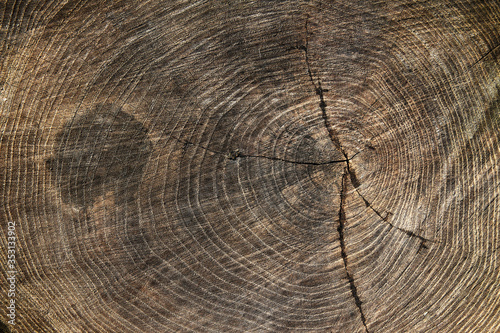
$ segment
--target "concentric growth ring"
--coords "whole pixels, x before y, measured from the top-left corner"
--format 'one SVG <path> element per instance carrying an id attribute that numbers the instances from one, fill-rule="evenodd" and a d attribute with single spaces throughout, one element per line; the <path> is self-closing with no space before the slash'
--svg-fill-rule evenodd
<path id="1" fill-rule="evenodd" d="M 3 44 L 1 51 L 0 136 L 1 222 L 16 221 L 17 299 L 16 330 L 30 332 L 490 332 L 500 331 L 499 310 L 499 139 L 500 119 L 498 110 L 500 6 L 490 1 L 386 2 L 206 1 L 18 1 L 1 5 Z M 1 243 L 7 246 L 7 229 L 2 227 Z M 1 265 L 7 264 L 7 252 L 0 253 Z"/>

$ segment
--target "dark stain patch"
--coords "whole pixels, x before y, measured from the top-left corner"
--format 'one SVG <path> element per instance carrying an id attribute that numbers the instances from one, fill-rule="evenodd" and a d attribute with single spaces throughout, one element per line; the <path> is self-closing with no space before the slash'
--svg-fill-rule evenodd
<path id="1" fill-rule="evenodd" d="M 52 174 L 60 190 L 64 202 L 84 207 L 91 205 L 97 197 L 111 190 L 117 196 L 117 202 L 133 198 L 137 189 L 145 166 L 151 152 L 151 143 L 148 139 L 146 128 L 132 116 L 109 104 L 103 105 L 99 104 L 91 110 L 65 124 L 63 128 L 56 136 L 53 156 L 46 161 L 46 165 Z"/>
<path id="2" fill-rule="evenodd" d="M 9 328 L 4 322 L 0 321 L 0 333 L 9 333 L 11 332 Z"/>

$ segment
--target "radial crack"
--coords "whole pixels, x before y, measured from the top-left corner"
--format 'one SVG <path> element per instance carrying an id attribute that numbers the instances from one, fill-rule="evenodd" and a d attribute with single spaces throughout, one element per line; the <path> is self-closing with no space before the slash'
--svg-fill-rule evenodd
<path id="1" fill-rule="evenodd" d="M 359 297 L 356 285 L 354 279 L 353 275 L 350 273 L 348 265 L 348 258 L 346 250 L 346 246 L 344 236 L 344 232 L 346 220 L 345 209 L 345 202 L 347 187 L 347 183 L 348 173 L 346 168 L 342 177 L 340 197 L 340 207 L 338 215 L 339 217 L 339 224 L 337 229 L 339 236 L 340 245 L 341 251 L 341 255 L 343 260 L 344 266 L 349 282 L 351 293 L 355 301 L 355 303 L 359 311 L 362 322 L 366 332 L 369 333 L 366 323 L 366 319 L 362 309 L 362 302 Z"/>
<path id="2" fill-rule="evenodd" d="M 385 217 L 377 210 L 373 207 L 371 203 L 361 194 L 358 188 L 361 185 L 353 169 L 351 169 L 349 161 L 351 160 L 346 158 L 347 169 L 350 179 L 351 183 L 353 186 L 356 192 L 361 198 L 364 202 L 366 206 L 371 209 L 374 213 L 380 217 L 383 222 L 387 223 L 390 227 L 395 229 L 404 233 L 410 237 L 419 239 L 423 243 L 421 243 L 420 247 L 427 248 L 424 243 L 429 242 L 433 243 L 434 241 L 425 238 L 413 232 L 396 226 L 389 222 L 388 218 L 391 213 L 387 213 Z"/>
<path id="3" fill-rule="evenodd" d="M 483 55 L 469 67 L 469 69 L 475 66 L 479 63 L 481 62 L 487 57 L 500 47 L 500 44 L 499 44 L 492 48 Z"/>
<path id="4" fill-rule="evenodd" d="M 305 27 L 306 31 L 306 35 L 305 46 L 301 46 L 300 49 L 304 51 L 307 70 L 310 80 L 315 90 L 316 95 L 318 95 L 320 101 L 319 106 L 322 112 L 322 118 L 330 138 L 336 148 L 340 150 L 343 154 L 347 161 L 348 157 L 341 145 L 336 132 L 330 122 L 326 112 L 326 107 L 327 105 L 324 98 L 324 92 L 328 92 L 328 90 L 322 88 L 321 81 L 317 79 L 318 84 L 316 85 L 312 72 L 310 64 L 308 49 L 309 45 L 309 41 L 308 22 L 306 21 Z"/>
<path id="5" fill-rule="evenodd" d="M 260 155 L 252 155 L 240 154 L 239 157 L 244 158 L 260 158 L 272 160 L 281 161 L 287 163 L 303 165 L 324 165 L 340 163 L 346 162 L 348 160 L 336 160 L 321 162 L 314 162 L 294 161 L 280 158 L 276 157 L 272 157 Z"/>
<path id="6" fill-rule="evenodd" d="M 408 236 L 412 238 L 416 238 L 420 240 L 422 243 L 420 247 L 427 248 L 424 243 L 426 242 L 435 243 L 435 241 L 433 240 L 428 239 L 413 232 L 396 226 L 390 222 L 389 222 L 388 218 L 390 214 L 391 213 L 387 213 L 385 217 L 377 210 L 371 205 L 371 203 L 366 200 L 356 187 L 355 186 L 355 190 L 364 202 L 366 207 L 371 209 L 376 215 L 380 217 L 380 219 L 389 225 L 390 227 L 395 229 L 404 233 Z"/>
<path id="7" fill-rule="evenodd" d="M 181 143 L 187 146 L 193 146 L 207 151 L 213 154 L 225 156 L 228 160 L 236 160 L 240 158 L 259 158 L 271 160 L 300 165 L 310 165 L 317 166 L 348 162 L 344 159 L 340 160 L 334 160 L 322 162 L 317 162 L 297 161 L 280 158 L 276 157 L 261 155 L 251 155 L 242 153 L 238 149 L 227 153 L 221 151 L 217 151 L 209 148 L 202 145 L 198 144 L 172 136 L 176 140 Z"/>

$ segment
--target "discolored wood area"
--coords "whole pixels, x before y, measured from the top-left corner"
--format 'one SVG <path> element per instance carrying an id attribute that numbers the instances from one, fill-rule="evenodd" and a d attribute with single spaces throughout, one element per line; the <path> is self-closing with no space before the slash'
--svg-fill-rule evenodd
<path id="1" fill-rule="evenodd" d="M 383 1 L 125 1 L 81 0 L 47 1 L 7 0 L 0 2 L 0 200 L 1 286 L 0 330 L 15 332 L 500 332 L 500 145 L 500 4 L 497 0 Z M 7 324 L 7 222 L 16 222 L 16 326 Z"/>

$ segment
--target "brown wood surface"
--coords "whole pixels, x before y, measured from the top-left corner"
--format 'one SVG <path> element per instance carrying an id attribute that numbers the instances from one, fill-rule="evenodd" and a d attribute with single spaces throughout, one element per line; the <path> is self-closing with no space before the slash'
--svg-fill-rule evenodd
<path id="1" fill-rule="evenodd" d="M 204 1 L 4 0 L 0 2 L 0 243 L 1 285 L 0 331 L 18 332 L 500 332 L 500 162 L 500 98 L 500 4 L 498 0 L 376 1 Z M 7 324 L 7 222 L 16 222 L 17 247 L 16 326 Z"/>

